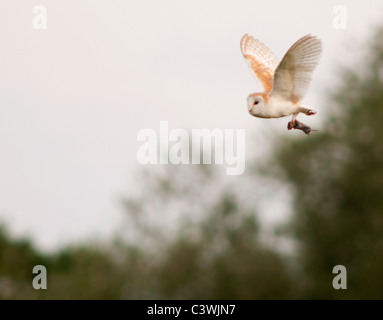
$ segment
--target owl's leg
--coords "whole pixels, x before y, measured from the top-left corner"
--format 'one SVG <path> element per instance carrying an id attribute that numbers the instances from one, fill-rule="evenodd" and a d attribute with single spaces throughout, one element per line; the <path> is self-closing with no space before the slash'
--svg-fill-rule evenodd
<path id="1" fill-rule="evenodd" d="M 297 119 L 298 113 L 294 113 L 292 117 L 292 119 L 289 123 L 288 121 L 288 127 L 287 125 L 288 130 L 290 130 L 295 127 L 296 117 Z"/>
<path id="2" fill-rule="evenodd" d="M 303 113 L 304 113 L 309 116 L 311 115 L 315 115 L 317 112 L 315 110 L 304 107 L 300 106 L 302 107 L 299 107 L 299 111 Z"/>

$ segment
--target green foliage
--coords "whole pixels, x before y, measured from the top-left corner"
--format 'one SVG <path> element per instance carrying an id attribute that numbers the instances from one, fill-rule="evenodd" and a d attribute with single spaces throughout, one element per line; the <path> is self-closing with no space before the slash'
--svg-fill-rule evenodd
<path id="1" fill-rule="evenodd" d="M 195 166 L 183 170 L 191 170 L 191 174 L 185 185 L 183 177 L 188 176 L 188 172 L 170 167 L 168 174 L 160 179 L 155 179 L 146 186 L 144 198 L 127 202 L 127 210 L 134 210 L 130 213 L 141 218 L 148 216 L 144 221 L 154 220 L 156 215 L 172 215 L 174 208 L 171 204 L 177 203 L 176 215 L 180 221 L 171 241 L 167 242 L 164 234 L 146 229 L 140 238 L 155 237 L 151 244 L 155 251 L 159 248 L 161 253 L 153 259 L 153 266 L 149 268 L 147 281 L 150 288 L 149 296 L 139 296 L 156 299 L 280 299 L 290 298 L 291 279 L 286 267 L 285 259 L 263 245 L 259 239 L 259 229 L 254 212 L 247 209 L 230 187 L 222 187 L 214 201 L 208 197 L 208 190 L 217 189 L 217 178 L 211 168 Z M 156 229 L 164 229 L 165 234 L 169 232 L 166 222 L 156 225 Z M 155 192 L 164 185 L 174 192 Z M 140 227 L 140 221 L 133 219 L 131 227 Z M 155 208 L 153 217 L 150 208 Z M 165 241 L 166 245 L 162 245 L 161 241 Z M 194 208 L 189 208 L 191 202 Z M 177 224 L 176 220 L 171 223 Z"/>
<path id="2" fill-rule="evenodd" d="M 210 214 L 209 218 L 198 226 L 203 232 L 198 240 L 183 239 L 174 243 L 170 248 L 164 265 L 160 266 L 161 273 L 159 277 L 162 282 L 158 288 L 165 288 L 164 296 L 173 299 L 181 298 L 188 299 L 266 299 L 271 298 L 280 299 L 289 297 L 290 278 L 286 273 L 283 259 L 274 252 L 261 245 L 257 239 L 257 226 L 254 216 L 247 215 L 237 207 L 238 201 L 230 194 L 226 194 L 219 201 Z"/>
<path id="3" fill-rule="evenodd" d="M 2 260 L 7 268 L 2 270 L 3 276 L 10 280 L 11 291 L 0 297 L 7 299 L 278 299 L 289 298 L 291 282 L 283 257 L 262 245 L 258 238 L 258 225 L 253 213 L 247 211 L 233 193 L 227 190 L 222 192 L 216 200 L 197 208 L 201 210 L 202 218 L 197 221 L 184 220 L 171 239 L 162 243 L 166 238 L 162 232 L 153 233 L 150 228 L 142 228 L 139 239 L 152 238 L 148 243 L 157 246 L 146 248 L 140 244 L 127 246 L 126 241 L 121 240 L 109 247 L 94 246 L 90 244 L 77 248 L 66 248 L 54 254 L 40 256 L 28 241 L 19 253 L 20 241 L 16 241 L 3 234 L 1 247 L 7 247 L 9 254 L 4 254 L 4 250 L 0 251 Z M 42 264 L 48 269 L 48 290 L 34 290 L 31 286 L 33 265 Z M 165 201 L 163 210 L 168 209 L 165 203 L 175 201 L 173 193 L 165 192 L 154 197 L 152 192 L 148 192 L 148 197 L 143 205 L 136 207 L 141 217 L 150 213 L 142 211 L 152 201 L 157 202 L 159 198 Z M 173 190 L 176 179 L 172 176 L 166 183 Z M 142 221 L 134 225 L 134 219 L 131 228 L 140 228 Z M 183 193 L 183 197 L 188 198 L 193 191 Z M 205 173 L 194 167 L 197 175 Z M 164 179 L 157 179 L 158 184 L 164 184 Z M 181 208 L 180 213 L 187 209 Z M 153 188 L 158 188 L 156 183 Z"/>
<path id="4" fill-rule="evenodd" d="M 94 248 L 90 245 L 79 249 L 69 248 L 65 249 L 55 254 L 47 254 L 43 255 L 36 250 L 28 240 L 12 240 L 2 227 L 0 234 L 0 299 L 117 299 L 121 297 L 124 275 L 121 268 L 106 251 L 100 248 Z M 42 265 L 46 267 L 47 271 L 48 286 L 47 290 L 35 290 L 32 285 L 32 281 L 36 274 L 32 274 L 32 268 L 37 265 Z"/>
<path id="5" fill-rule="evenodd" d="M 344 72 L 344 83 L 333 95 L 332 100 L 336 103 L 333 117 L 323 125 L 326 131 L 306 139 L 281 142 L 274 156 L 274 166 L 275 177 L 279 179 L 281 169 L 285 177 L 285 182 L 294 188 L 294 203 L 295 215 L 291 225 L 292 234 L 299 240 L 301 268 L 306 280 L 302 283 L 301 298 L 343 299 L 383 299 L 383 293 L 383 208 L 383 125 L 383 29 L 378 31 L 373 43 L 367 66 L 359 65 L 355 72 L 349 70 Z M 348 289 L 336 291 L 332 287 L 332 268 L 339 263 L 348 269 Z"/>

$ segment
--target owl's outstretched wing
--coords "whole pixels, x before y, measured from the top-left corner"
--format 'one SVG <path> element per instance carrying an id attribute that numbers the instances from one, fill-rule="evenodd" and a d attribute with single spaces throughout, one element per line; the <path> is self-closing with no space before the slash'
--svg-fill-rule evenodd
<path id="1" fill-rule="evenodd" d="M 312 74 L 319 61 L 322 50 L 322 41 L 310 34 L 303 37 L 295 43 L 292 46 L 287 52 L 278 66 L 275 72 L 274 81 L 272 92 L 272 96 L 278 96 L 296 103 L 299 103 L 306 93 L 311 82 L 312 78 Z"/>
<path id="2" fill-rule="evenodd" d="M 266 92 L 271 91 L 273 86 L 274 73 L 278 63 L 277 59 L 270 49 L 258 40 L 246 34 L 242 37 L 240 45 L 242 53 L 253 73 L 259 81 Z"/>

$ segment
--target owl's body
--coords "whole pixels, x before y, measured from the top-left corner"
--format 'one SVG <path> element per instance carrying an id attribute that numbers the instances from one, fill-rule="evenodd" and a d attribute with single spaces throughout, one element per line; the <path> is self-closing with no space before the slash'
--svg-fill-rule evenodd
<path id="1" fill-rule="evenodd" d="M 297 41 L 288 51 L 279 64 L 271 51 L 264 44 L 250 36 L 244 35 L 241 41 L 241 49 L 243 54 L 251 69 L 264 88 L 265 92 L 259 92 L 250 94 L 247 99 L 249 113 L 255 117 L 264 118 L 278 118 L 292 115 L 292 119 L 288 126 L 289 129 L 295 128 L 296 117 L 301 112 L 311 116 L 317 112 L 307 107 L 302 106 L 301 101 L 308 89 L 311 79 L 312 73 L 318 63 L 322 48 L 321 41 L 314 36 L 308 35 Z"/>
<path id="2" fill-rule="evenodd" d="M 249 95 L 248 100 L 249 111 L 253 116 L 261 118 L 278 118 L 292 115 L 301 112 L 305 112 L 302 110 L 311 110 L 292 102 L 287 100 L 279 97 L 274 97 L 269 93 L 254 93 Z M 254 105 L 254 98 L 262 96 L 263 102 L 262 104 Z"/>

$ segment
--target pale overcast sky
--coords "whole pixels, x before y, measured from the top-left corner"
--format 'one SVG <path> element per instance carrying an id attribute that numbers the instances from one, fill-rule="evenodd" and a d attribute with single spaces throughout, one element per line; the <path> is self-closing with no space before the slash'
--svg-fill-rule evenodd
<path id="1" fill-rule="evenodd" d="M 49 1 L 19 0 L 1 0 L 0 7 L 0 220 L 6 223 L 14 235 L 31 235 L 36 243 L 46 249 L 87 238 L 108 238 L 124 217 L 118 198 L 128 195 L 135 186 L 135 173 L 142 167 L 136 162 L 137 132 L 144 128 L 159 130 L 159 120 L 169 121 L 169 128 L 223 128 L 246 129 L 247 146 L 254 134 L 262 134 L 262 129 L 271 123 L 278 131 L 305 137 L 301 132 L 287 132 L 287 119 L 268 120 L 256 119 L 247 114 L 246 95 L 258 89 L 241 55 L 239 43 L 243 34 L 248 33 L 261 40 L 280 58 L 292 44 L 302 36 L 311 33 L 321 38 L 324 45 L 324 52 L 305 102 L 319 111 L 317 116 L 305 119 L 308 125 L 320 125 L 321 117 L 325 116 L 322 93 L 335 81 L 338 64 L 355 61 L 363 55 L 361 48 L 383 16 L 383 2 L 378 0 L 358 1 L 253 1 L 194 1 L 64 0 Z M 47 30 L 33 29 L 33 7 L 41 4 L 47 9 Z M 347 30 L 336 30 L 333 26 L 335 5 L 344 5 L 347 10 Z"/>

